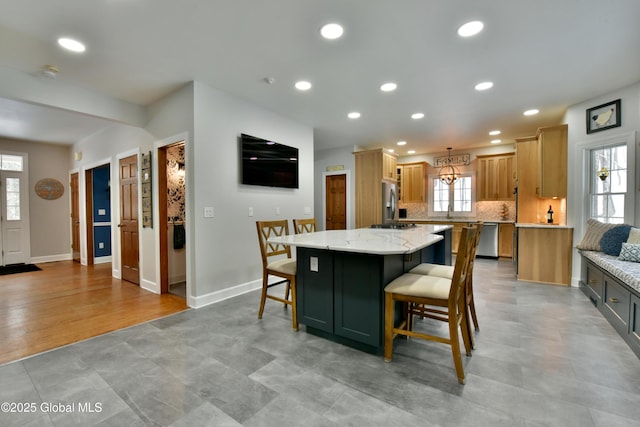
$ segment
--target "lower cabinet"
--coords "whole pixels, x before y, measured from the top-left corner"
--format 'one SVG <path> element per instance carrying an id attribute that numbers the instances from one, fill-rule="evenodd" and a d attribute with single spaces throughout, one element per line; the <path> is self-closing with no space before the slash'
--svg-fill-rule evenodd
<path id="1" fill-rule="evenodd" d="M 377 353 L 382 351 L 384 344 L 384 287 L 393 280 L 422 262 L 451 264 L 451 234 L 449 229 L 440 232 L 444 239 L 423 249 L 410 254 L 377 255 L 373 254 L 298 247 L 296 251 L 297 265 L 297 309 L 298 321 L 305 325 L 308 332 L 366 351 Z"/>
<path id="2" fill-rule="evenodd" d="M 603 315 L 627 343 L 639 358 L 640 356 L 640 298 L 627 286 L 587 259 L 583 258 L 582 263 L 580 287 L 594 305 Z"/>
<path id="3" fill-rule="evenodd" d="M 512 223 L 502 223 L 498 225 L 498 256 L 501 258 L 513 258 L 514 246 L 513 248 L 514 241 L 515 225 Z"/>

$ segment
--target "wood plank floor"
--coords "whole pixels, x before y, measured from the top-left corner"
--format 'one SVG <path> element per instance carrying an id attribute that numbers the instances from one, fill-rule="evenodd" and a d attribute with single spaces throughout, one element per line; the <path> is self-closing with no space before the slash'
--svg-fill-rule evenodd
<path id="1" fill-rule="evenodd" d="M 137 324 L 182 311 L 188 308 L 184 299 L 170 294 L 157 295 L 142 289 L 137 285 L 111 277 L 111 263 L 89 266 L 82 266 L 71 261 L 38 264 L 40 271 L 0 276 L 0 289 L 2 293 L 0 300 L 0 364 L 6 363 L 48 350 Z"/>

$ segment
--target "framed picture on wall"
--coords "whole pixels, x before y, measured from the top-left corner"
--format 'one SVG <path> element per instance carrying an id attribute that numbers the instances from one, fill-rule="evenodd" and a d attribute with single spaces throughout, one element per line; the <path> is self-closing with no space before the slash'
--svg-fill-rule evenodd
<path id="1" fill-rule="evenodd" d="M 617 99 L 617 100 L 594 107 L 590 108 L 586 110 L 586 129 L 588 134 L 621 126 L 621 99 Z"/>

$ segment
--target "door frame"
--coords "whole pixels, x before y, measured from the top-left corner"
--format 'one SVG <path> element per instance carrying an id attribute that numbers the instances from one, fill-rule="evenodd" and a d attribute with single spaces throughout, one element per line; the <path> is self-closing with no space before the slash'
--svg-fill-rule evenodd
<path id="1" fill-rule="evenodd" d="M 336 175 L 346 175 L 345 190 L 346 206 L 345 204 L 346 212 L 346 229 L 353 229 L 355 219 L 353 214 L 354 210 L 353 204 L 354 202 L 352 195 L 352 189 L 351 170 L 340 170 L 336 171 L 324 171 L 322 174 L 322 201 L 321 222 L 323 231 L 326 226 L 326 177 Z"/>
<path id="2" fill-rule="evenodd" d="M 113 182 L 113 164 L 111 158 L 106 158 L 83 165 L 80 169 L 72 169 L 69 173 L 69 181 L 73 173 L 78 173 L 79 212 L 80 224 L 80 265 L 92 265 L 94 261 L 93 239 L 92 200 L 92 170 L 97 167 L 103 166 L 106 164 L 110 164 L 110 172 L 111 182 Z M 112 232 L 111 239 L 113 252 L 113 244 L 115 243 L 112 226 Z M 113 207 L 114 196 L 112 190 L 111 199 L 111 203 Z M 113 214 L 112 216 L 112 224 L 113 222 Z"/>
<path id="3" fill-rule="evenodd" d="M 192 216 L 192 182 L 190 165 L 192 164 L 190 151 L 189 132 L 184 132 L 155 142 L 152 160 L 153 168 L 158 173 L 154 173 L 152 178 L 153 184 L 153 214 L 158 225 L 155 229 L 156 249 L 156 272 L 158 293 L 168 292 L 168 256 L 167 251 L 168 239 L 166 207 L 167 203 L 166 184 L 166 177 L 164 183 L 164 193 L 161 192 L 159 177 L 162 172 L 166 175 L 166 156 L 164 165 L 160 165 L 160 149 L 179 143 L 184 143 L 185 157 L 185 223 L 186 243 L 185 247 L 186 253 L 186 302 L 189 307 L 196 307 L 196 301 L 191 292 L 192 286 L 192 278 L 195 277 L 192 267 L 191 256 L 193 245 L 193 236 L 191 229 L 193 223 Z"/>
<path id="4" fill-rule="evenodd" d="M 82 227 L 80 214 L 81 208 L 80 185 L 81 178 L 79 168 L 75 168 L 71 170 L 70 169 L 68 178 L 70 195 L 69 199 L 70 205 L 70 212 L 71 226 L 70 230 L 71 240 L 71 258 L 75 263 L 76 259 L 74 256 L 74 250 L 77 251 L 78 256 L 77 261 L 80 265 L 82 260 L 81 247 L 82 249 L 81 226 Z M 74 201 L 74 197 L 77 199 L 77 210 L 76 214 L 78 219 L 78 234 L 77 248 L 74 248 L 74 226 L 73 221 Z M 72 179 L 75 174 L 76 176 L 77 184 L 75 191 L 76 194 L 74 195 L 74 190 L 71 185 Z"/>
<path id="5" fill-rule="evenodd" d="M 6 173 L 13 174 L 19 174 L 20 178 L 20 197 L 21 223 L 23 220 L 26 224 L 26 227 L 21 228 L 22 232 L 26 228 L 27 236 L 21 236 L 21 245 L 24 249 L 25 254 L 24 263 L 31 263 L 30 226 L 30 218 L 31 214 L 29 205 L 31 184 L 29 179 L 30 175 L 29 166 L 29 154 L 26 152 L 16 152 L 8 150 L 2 150 L 1 153 L 3 154 L 22 157 L 23 161 L 23 167 L 22 171 L 6 171 Z M 2 229 L 0 229 L 0 250 L 4 250 L 5 237 Z M 0 259 L 0 265 L 5 265 L 6 261 L 4 255 Z M 4 227 L 5 223 L 2 220 L 0 227 Z M 4 189 L 0 192 L 4 198 Z M 4 199 L 0 203 L 5 204 Z M 5 171 L 0 171 L 1 174 Z"/>

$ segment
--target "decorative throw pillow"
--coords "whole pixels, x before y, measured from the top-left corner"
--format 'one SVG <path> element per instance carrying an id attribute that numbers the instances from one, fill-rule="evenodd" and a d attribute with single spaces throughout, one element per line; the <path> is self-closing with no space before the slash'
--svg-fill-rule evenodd
<path id="1" fill-rule="evenodd" d="M 636 228 L 634 227 L 632 228 L 631 228 L 629 236 L 627 240 L 627 243 L 638 244 L 640 244 L 640 228 Z"/>
<path id="2" fill-rule="evenodd" d="M 609 230 L 620 225 L 618 224 L 610 224 L 602 223 L 596 220 L 589 218 L 587 221 L 587 228 L 582 240 L 577 246 L 577 249 L 595 251 L 601 251 L 600 242 L 604 233 Z"/>
<path id="3" fill-rule="evenodd" d="M 618 256 L 621 250 L 622 243 L 627 242 L 628 237 L 630 232 L 631 226 L 627 225 L 618 225 L 604 233 L 601 239 L 600 244 L 602 252 L 614 256 Z"/>
<path id="4" fill-rule="evenodd" d="M 640 262 L 640 244 L 623 243 L 618 259 L 624 261 L 636 262 Z"/>

